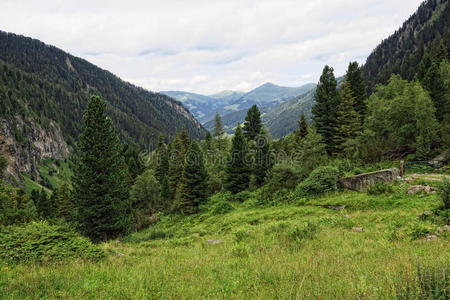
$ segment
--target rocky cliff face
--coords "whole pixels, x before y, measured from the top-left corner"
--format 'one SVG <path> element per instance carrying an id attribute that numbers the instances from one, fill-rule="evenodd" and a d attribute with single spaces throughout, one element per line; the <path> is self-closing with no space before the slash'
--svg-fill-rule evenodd
<path id="1" fill-rule="evenodd" d="M 22 174 L 27 174 L 39 180 L 39 173 L 37 167 L 41 160 L 47 158 L 52 158 L 63 159 L 68 157 L 69 153 L 69 149 L 62 135 L 61 130 L 55 122 L 51 121 L 47 129 L 43 128 L 31 119 L 26 119 L 16 116 L 14 120 L 8 120 L 0 117 L 0 152 L 8 161 L 6 176 L 11 177 L 16 181 L 22 183 L 23 179 Z M 18 137 L 18 132 L 21 132 L 23 138 Z"/>

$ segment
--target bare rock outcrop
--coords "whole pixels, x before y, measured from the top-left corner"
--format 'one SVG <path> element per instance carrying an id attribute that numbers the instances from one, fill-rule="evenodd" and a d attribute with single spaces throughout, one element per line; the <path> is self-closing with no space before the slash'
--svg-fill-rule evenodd
<path id="1" fill-rule="evenodd" d="M 340 183 L 344 188 L 357 191 L 365 191 L 369 187 L 374 184 L 378 182 L 391 182 L 397 179 L 400 173 L 400 170 L 396 168 L 387 169 L 358 175 L 349 177 L 341 178 L 339 180 Z"/>

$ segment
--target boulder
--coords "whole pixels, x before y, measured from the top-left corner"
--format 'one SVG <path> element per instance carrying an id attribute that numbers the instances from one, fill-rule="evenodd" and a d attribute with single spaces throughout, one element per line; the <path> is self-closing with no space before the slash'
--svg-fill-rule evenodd
<path id="1" fill-rule="evenodd" d="M 428 194 L 433 193 L 435 192 L 435 188 L 432 187 L 428 185 L 426 186 L 419 185 L 415 185 L 408 188 L 408 194 L 414 194 L 424 192 Z"/>
<path id="2" fill-rule="evenodd" d="M 397 179 L 400 174 L 400 170 L 397 168 L 387 169 L 358 175 L 339 179 L 339 183 L 345 188 L 351 190 L 360 191 L 364 191 L 368 189 L 372 185 L 379 182 L 391 182 Z"/>
<path id="3" fill-rule="evenodd" d="M 206 240 L 206 243 L 211 244 L 219 244 L 223 242 L 220 240 Z"/>

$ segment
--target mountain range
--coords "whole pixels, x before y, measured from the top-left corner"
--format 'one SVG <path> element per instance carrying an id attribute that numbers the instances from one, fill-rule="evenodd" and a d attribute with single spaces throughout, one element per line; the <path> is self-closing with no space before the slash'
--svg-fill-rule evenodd
<path id="1" fill-rule="evenodd" d="M 246 110 L 255 104 L 261 107 L 272 107 L 290 100 L 314 88 L 315 84 L 310 83 L 299 87 L 285 87 L 276 85 L 272 83 L 266 83 L 246 93 L 231 91 L 224 91 L 217 94 L 207 96 L 193 93 L 178 91 L 170 91 L 160 92 L 181 101 L 193 114 L 200 122 L 205 123 L 212 120 L 217 112 L 222 116 L 239 112 L 242 110 Z"/>

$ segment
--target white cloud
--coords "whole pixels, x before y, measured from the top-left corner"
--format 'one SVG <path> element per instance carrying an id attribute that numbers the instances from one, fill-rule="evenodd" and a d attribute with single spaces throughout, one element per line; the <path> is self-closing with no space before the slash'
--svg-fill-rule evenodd
<path id="1" fill-rule="evenodd" d="M 41 1 L 1 0 L 0 5 L 0 29 L 33 37 L 82 57 L 116 74 L 124 79 L 153 90 L 185 90 L 208 94 L 226 90 L 248 90 L 268 81 L 283 85 L 295 86 L 308 82 L 317 82 L 324 64 L 335 67 L 336 75 L 343 75 L 350 60 L 362 61 L 380 41 L 392 33 L 417 9 L 422 0 L 366 0 L 362 1 L 346 0 L 318 0 L 314 1 L 294 0 L 230 0 L 226 1 L 190 0 L 157 0 L 102 1 L 46 0 Z"/>

